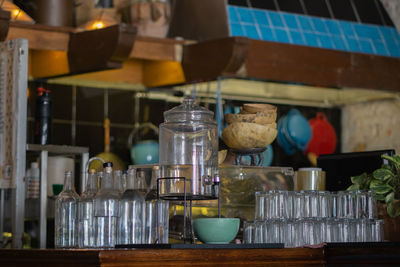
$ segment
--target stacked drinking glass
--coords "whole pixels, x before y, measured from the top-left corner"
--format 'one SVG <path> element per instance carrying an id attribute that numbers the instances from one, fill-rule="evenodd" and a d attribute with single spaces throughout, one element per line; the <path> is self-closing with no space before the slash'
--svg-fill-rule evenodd
<path id="1" fill-rule="evenodd" d="M 284 243 L 285 247 L 296 247 L 306 245 L 316 245 L 325 242 L 379 242 L 383 240 L 383 220 L 377 220 L 376 196 L 374 191 L 344 191 L 336 192 L 307 190 L 303 191 L 294 191 L 272 190 L 267 192 L 256 192 L 255 221 L 245 221 L 243 227 L 244 231 L 243 238 L 244 243 Z"/>

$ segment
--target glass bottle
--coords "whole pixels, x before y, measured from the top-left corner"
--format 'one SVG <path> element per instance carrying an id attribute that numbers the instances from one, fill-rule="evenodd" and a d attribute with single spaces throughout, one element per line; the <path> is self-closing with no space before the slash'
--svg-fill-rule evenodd
<path id="1" fill-rule="evenodd" d="M 77 246 L 77 205 L 79 200 L 79 196 L 74 189 L 73 184 L 73 179 L 71 171 L 66 171 L 65 176 L 63 189 L 56 199 L 55 204 L 55 248 L 73 248 Z"/>
<path id="2" fill-rule="evenodd" d="M 113 185 L 115 190 L 118 191 L 120 196 L 124 193 L 122 181 L 122 171 L 120 170 L 116 170 L 114 171 L 113 180 Z"/>
<path id="3" fill-rule="evenodd" d="M 123 194 L 121 198 L 121 206 L 120 215 L 118 226 L 118 244 L 140 244 L 144 242 L 145 209 L 145 199 L 142 191 L 145 190 L 138 185 L 144 185 L 144 183 L 139 181 L 141 178 L 136 176 L 136 169 L 130 168 L 127 175 L 127 188 Z"/>
<path id="4" fill-rule="evenodd" d="M 113 183 L 113 179 L 112 162 L 107 162 L 103 164 L 104 171 L 101 183 L 101 187 L 94 199 L 94 217 L 95 239 L 95 246 L 101 248 L 113 248 L 116 243 L 116 233 L 117 223 L 119 215 L 119 192 L 114 189 Z"/>
<path id="5" fill-rule="evenodd" d="M 85 190 L 82 194 L 80 200 L 78 204 L 78 247 L 83 248 L 88 248 L 95 247 L 95 237 L 93 224 L 94 220 L 94 208 L 93 201 L 96 194 L 98 190 L 98 182 L 96 173 L 94 169 L 89 170 L 87 182 Z"/>

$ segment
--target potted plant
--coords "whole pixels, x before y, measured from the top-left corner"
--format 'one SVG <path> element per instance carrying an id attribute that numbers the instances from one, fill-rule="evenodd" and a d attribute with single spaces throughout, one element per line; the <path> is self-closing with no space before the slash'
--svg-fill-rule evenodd
<path id="1" fill-rule="evenodd" d="M 382 158 L 387 160 L 390 164 L 383 164 L 381 168 L 377 169 L 371 173 L 364 173 L 358 176 L 351 177 L 352 185 L 346 190 L 373 190 L 376 192 L 376 196 L 378 203 L 378 214 L 379 218 L 384 219 L 385 227 L 385 238 L 394 241 L 400 241 L 400 162 L 400 155 L 388 156 L 390 155 L 382 155 Z"/>

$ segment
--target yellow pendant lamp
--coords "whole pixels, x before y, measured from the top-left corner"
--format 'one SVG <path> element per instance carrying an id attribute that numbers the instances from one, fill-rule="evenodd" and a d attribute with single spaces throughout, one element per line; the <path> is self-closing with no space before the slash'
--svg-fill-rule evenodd
<path id="1" fill-rule="evenodd" d="M 9 0 L 4 0 L 0 2 L 1 5 L 0 6 L 3 10 L 11 12 L 11 21 L 16 21 L 30 24 L 34 24 L 35 22 L 34 20 L 21 9 Z"/>

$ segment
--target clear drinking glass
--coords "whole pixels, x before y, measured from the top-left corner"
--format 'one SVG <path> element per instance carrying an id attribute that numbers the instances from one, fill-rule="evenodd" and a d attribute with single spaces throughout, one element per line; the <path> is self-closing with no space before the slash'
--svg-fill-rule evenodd
<path id="1" fill-rule="evenodd" d="M 299 219 L 304 217 L 304 194 L 300 192 L 295 192 L 294 195 L 293 199 L 294 217 L 295 218 Z"/>
<path id="2" fill-rule="evenodd" d="M 330 200 L 331 212 L 330 217 L 336 218 L 340 217 L 338 215 L 338 193 L 336 192 L 330 192 Z"/>
<path id="3" fill-rule="evenodd" d="M 78 248 L 90 248 L 95 247 L 95 241 L 94 224 L 93 226 L 94 218 L 94 208 L 93 201 L 96 194 L 98 190 L 98 186 L 97 175 L 94 169 L 89 170 L 87 182 L 85 190 L 82 194 L 79 202 L 78 203 Z"/>
<path id="4" fill-rule="evenodd" d="M 112 248 L 116 245 L 117 231 L 117 223 L 119 215 L 119 192 L 114 188 L 113 181 L 112 162 L 107 162 L 103 164 L 104 172 L 101 184 L 101 188 L 97 193 L 94 199 L 94 215 L 95 239 L 96 247 L 103 248 Z"/>
<path id="5" fill-rule="evenodd" d="M 127 189 L 123 194 L 120 201 L 120 216 L 118 220 L 117 243 L 120 244 L 140 244 L 144 242 L 145 208 L 145 198 L 142 192 L 135 185 L 140 184 L 134 181 L 139 178 L 136 175 L 136 170 L 131 168 L 132 169 L 128 169 L 127 180 Z"/>
<path id="6" fill-rule="evenodd" d="M 266 229 L 265 221 L 261 220 L 256 220 L 255 223 L 255 230 L 254 239 L 254 243 L 267 243 L 265 237 L 266 237 L 265 233 Z"/>
<path id="7" fill-rule="evenodd" d="M 303 236 L 303 219 L 301 218 L 297 218 L 299 219 L 295 219 L 295 223 L 294 228 L 295 226 L 295 230 L 294 239 L 295 237 L 294 246 L 296 247 L 300 247 L 304 245 Z"/>
<path id="8" fill-rule="evenodd" d="M 164 243 L 168 243 L 169 223 L 169 202 L 157 198 L 157 180 L 160 176 L 160 170 L 158 166 L 152 166 L 152 173 L 150 185 L 150 189 L 145 198 L 146 202 L 145 234 L 145 244 Z"/>
<path id="9" fill-rule="evenodd" d="M 338 217 L 341 218 L 355 218 L 356 212 L 356 195 L 355 191 L 342 191 L 338 192 Z"/>
<path id="10" fill-rule="evenodd" d="M 316 243 L 319 244 L 327 241 L 327 218 L 317 218 L 315 219 L 316 223 L 316 233 L 317 231 L 316 239 Z"/>
<path id="11" fill-rule="evenodd" d="M 284 243 L 284 246 L 287 247 L 295 247 L 296 245 L 296 220 L 294 219 L 283 219 L 285 220 L 281 220 L 281 224 L 280 227 L 281 231 L 281 235 L 280 237 L 281 243 Z"/>
<path id="12" fill-rule="evenodd" d="M 339 242 L 339 238 L 338 219 L 334 218 L 327 218 L 326 223 L 326 242 Z"/>
<path id="13" fill-rule="evenodd" d="M 270 207 L 271 214 L 270 217 L 273 218 L 288 218 L 288 192 L 283 190 L 272 190 L 268 192 L 271 194 Z"/>
<path id="14" fill-rule="evenodd" d="M 372 235 L 373 235 L 375 242 L 382 242 L 384 239 L 384 220 L 375 220 L 374 228 L 372 229 L 373 233 Z"/>
<path id="15" fill-rule="evenodd" d="M 164 244 L 168 243 L 169 214 L 169 202 L 167 201 L 155 199 L 151 201 L 147 200 L 146 203 L 146 210 L 145 233 L 145 244 L 165 243 Z"/>
<path id="16" fill-rule="evenodd" d="M 79 199 L 78 195 L 75 191 L 73 185 L 72 171 L 66 171 L 65 176 L 63 190 L 57 196 L 55 203 L 55 248 L 72 248 L 77 247 L 78 243 L 77 242 L 78 225 L 77 224 L 77 207 Z"/>
<path id="17" fill-rule="evenodd" d="M 254 221 L 244 221 L 243 226 L 243 243 L 248 244 L 256 243 L 255 242 L 254 238 L 255 236 L 255 225 Z"/>
<path id="18" fill-rule="evenodd" d="M 256 192 L 255 195 L 255 220 L 262 220 L 266 218 L 267 218 L 266 211 L 268 210 L 266 207 L 267 202 L 269 204 L 266 199 L 267 195 L 267 193 L 265 192 Z"/>
<path id="19" fill-rule="evenodd" d="M 318 191 L 319 205 L 319 217 L 326 218 L 331 216 L 331 212 L 330 197 L 330 192 L 328 191 Z"/>
<path id="20" fill-rule="evenodd" d="M 356 234 L 357 230 L 356 225 L 357 227 L 356 220 L 352 219 L 345 218 L 341 218 L 338 225 L 339 227 L 339 238 L 340 238 L 339 242 L 356 242 Z"/>
<path id="21" fill-rule="evenodd" d="M 371 219 L 376 219 L 378 216 L 377 211 L 377 207 L 376 192 L 374 191 L 368 191 L 368 211 L 368 218 Z"/>
<path id="22" fill-rule="evenodd" d="M 304 195 L 303 198 L 304 198 L 303 205 L 304 210 L 303 215 L 306 218 L 316 217 L 320 217 L 319 198 L 318 191 L 310 190 L 304 190 L 300 192 Z"/>
<path id="23" fill-rule="evenodd" d="M 293 191 L 287 191 L 287 218 L 291 219 L 295 217 L 295 203 L 294 205 L 295 197 L 295 192 Z"/>
<path id="24" fill-rule="evenodd" d="M 355 191 L 355 196 L 356 200 L 355 207 L 355 218 L 368 218 L 368 190 L 359 190 Z"/>
<path id="25" fill-rule="evenodd" d="M 265 243 L 280 243 L 280 220 L 278 219 L 268 219 L 270 220 L 265 220 L 265 228 L 266 238 Z"/>

